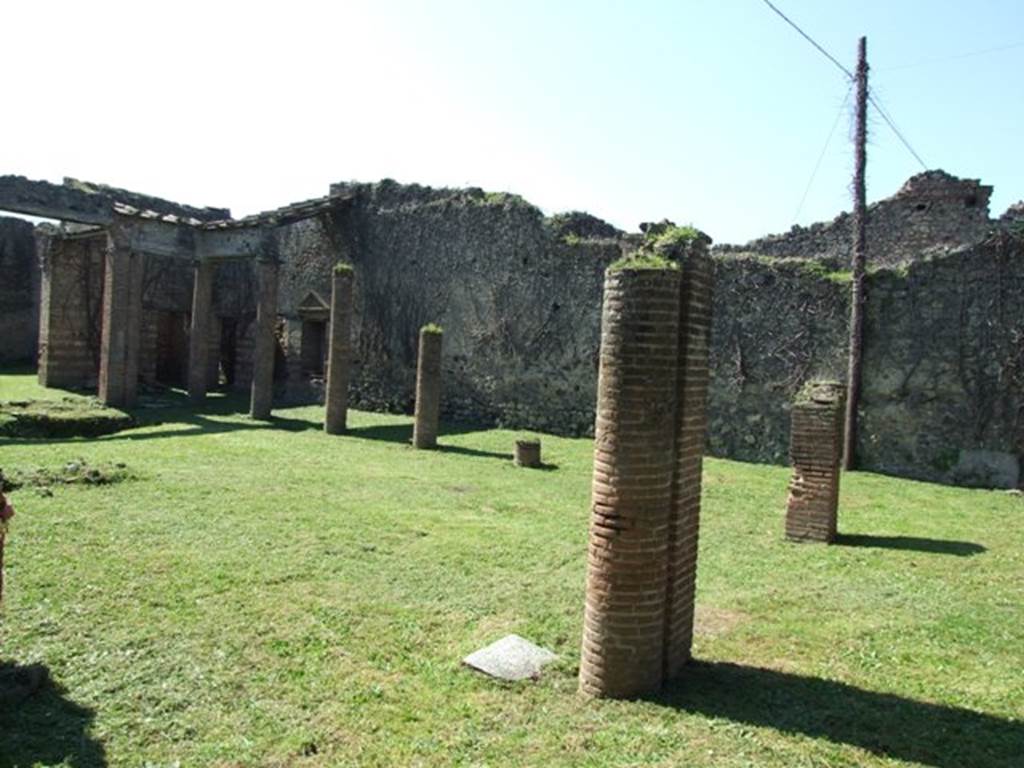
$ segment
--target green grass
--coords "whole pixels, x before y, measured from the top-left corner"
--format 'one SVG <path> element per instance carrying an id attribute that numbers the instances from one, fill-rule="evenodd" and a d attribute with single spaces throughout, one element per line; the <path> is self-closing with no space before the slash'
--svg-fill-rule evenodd
<path id="1" fill-rule="evenodd" d="M 43 663 L 57 684 L 11 712 L 0 709 L 0 765 L 441 766 L 1020 766 L 1024 751 L 1024 606 L 1024 500 L 1007 493 L 947 488 L 861 473 L 843 478 L 840 546 L 796 545 L 780 539 L 788 473 L 784 468 L 707 460 L 701 541 L 696 662 L 677 685 L 652 701 L 587 702 L 576 695 L 591 460 L 590 442 L 543 436 L 546 472 L 516 468 L 509 459 L 517 432 L 456 430 L 442 436 L 439 452 L 409 449 L 409 418 L 352 412 L 350 435 L 331 437 L 321 432 L 321 408 L 280 409 L 270 424 L 247 419 L 242 399 L 214 398 L 198 413 L 172 398 L 136 412 L 151 424 L 103 438 L 58 441 L 0 440 L 0 467 L 59 467 L 80 456 L 95 466 L 124 463 L 133 478 L 110 486 L 57 485 L 49 498 L 29 486 L 11 494 L 17 510 L 7 543 L 5 601 L 0 618 L 0 656 L 6 663 Z M 501 685 L 459 666 L 462 656 L 512 631 L 557 651 L 561 660 L 536 683 Z M 44 395 L 23 376 L 0 376 L 0 398 Z"/>

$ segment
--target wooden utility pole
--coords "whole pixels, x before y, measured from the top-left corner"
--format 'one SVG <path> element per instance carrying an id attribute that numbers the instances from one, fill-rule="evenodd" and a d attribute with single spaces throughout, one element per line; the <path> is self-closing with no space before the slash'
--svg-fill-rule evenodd
<path id="1" fill-rule="evenodd" d="M 860 37 L 858 45 L 858 62 L 856 72 L 855 166 L 853 183 L 852 288 L 850 317 L 848 373 L 844 434 L 843 469 L 852 470 L 856 463 L 857 415 L 860 397 L 863 350 L 863 334 L 864 284 L 866 260 L 866 184 L 865 179 L 866 157 L 868 85 L 868 67 L 866 55 L 866 37 Z"/>

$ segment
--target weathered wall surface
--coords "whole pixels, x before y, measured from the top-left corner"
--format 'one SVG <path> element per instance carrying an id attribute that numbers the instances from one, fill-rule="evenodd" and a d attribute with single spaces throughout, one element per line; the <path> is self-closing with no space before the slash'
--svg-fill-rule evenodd
<path id="1" fill-rule="evenodd" d="M 512 195 L 380 183 L 375 185 L 338 185 L 331 190 L 354 193 L 351 207 L 282 228 L 276 395 L 281 401 L 316 401 L 323 384 L 308 368 L 317 355 L 310 342 L 323 332 L 308 309 L 329 303 L 331 267 L 341 259 L 356 266 L 351 406 L 412 413 L 418 329 L 430 321 L 444 326 L 442 419 L 580 435 L 592 434 L 603 271 L 636 238 L 582 213 L 546 218 L 536 208 Z M 1024 444 L 1024 237 L 1009 219 L 988 239 L 954 249 L 952 240 L 897 267 L 874 270 L 869 277 L 861 446 L 862 467 L 911 477 L 969 484 L 1009 485 L 1018 482 Z M 708 441 L 712 454 L 754 461 L 786 462 L 792 398 L 808 378 L 845 378 L 849 275 L 807 255 L 821 244 L 783 259 L 725 248 L 716 253 Z M 145 278 L 142 374 L 149 380 L 176 355 L 185 363 L 193 275 L 180 264 L 149 258 Z M 210 348 L 237 388 L 247 388 L 252 368 L 253 277 L 251 264 L 233 263 L 219 267 L 214 287 L 215 335 Z M 936 198 L 969 208 L 956 182 Z M 987 212 L 986 187 L 974 207 Z M 919 204 L 925 187 L 913 186 Z M 98 301 L 97 287 L 86 294 Z"/>
<path id="2" fill-rule="evenodd" d="M 290 329 L 298 329 L 298 305 L 311 290 L 328 300 L 330 266 L 341 257 L 356 266 L 352 406 L 410 412 L 413 404 L 418 329 L 427 322 L 437 322 L 445 331 L 441 413 L 446 419 L 505 424 L 564 433 L 585 433 L 593 428 L 601 287 L 604 267 L 622 253 L 618 239 L 590 236 L 588 217 L 552 221 L 514 195 L 488 195 L 478 190 L 436 190 L 387 183 L 349 187 L 358 194 L 355 205 L 331 226 L 325 222 L 307 222 L 291 227 L 284 240 L 285 264 L 281 274 L 281 308 Z M 288 349 L 298 350 L 300 344 L 289 334 Z"/>
<path id="3" fill-rule="evenodd" d="M 972 485 L 1010 486 L 1020 482 L 1020 462 L 1024 454 L 1024 237 L 998 233 L 981 244 L 872 275 L 868 288 L 863 404 L 860 448 L 864 466 L 893 474 Z"/>
<path id="4" fill-rule="evenodd" d="M 714 455 L 753 461 L 783 463 L 788 459 L 790 403 L 805 381 L 814 378 L 845 378 L 849 282 L 840 275 L 831 277 L 823 269 L 799 259 L 773 259 L 747 254 L 716 256 L 711 355 L 712 378 L 709 399 L 709 451 Z"/>
<path id="5" fill-rule="evenodd" d="M 39 274 L 32 223 L 16 218 L 0 217 L 0 362 L 29 362 L 35 357 L 38 332 Z"/>
<path id="6" fill-rule="evenodd" d="M 860 467 L 904 476 L 959 484 L 1013 486 L 1020 482 L 1019 465 L 1024 452 L 1024 239 L 1001 232 L 980 244 L 868 275 L 864 373 L 859 441 Z M 717 259 L 709 445 L 715 455 L 756 461 L 785 462 L 788 443 L 790 402 L 805 380 L 812 378 L 845 378 L 849 284 L 847 275 L 829 273 L 805 262 L 734 255 Z"/>
<path id="7" fill-rule="evenodd" d="M 281 273 L 282 346 L 289 359 L 288 394 L 302 398 L 316 397 L 316 389 L 302 388 L 291 361 L 299 357 L 302 330 L 297 306 L 313 291 L 328 301 L 330 266 L 340 258 L 356 264 L 353 406 L 412 412 L 417 331 L 426 321 L 445 327 L 443 414 L 446 419 L 572 434 L 592 434 L 602 272 L 620 253 L 625 236 L 578 218 L 544 219 L 537 210 L 515 197 L 468 190 L 435 190 L 386 184 L 355 186 L 357 204 L 334 221 L 309 221 L 289 228 L 284 237 L 285 263 Z M 936 254 L 897 269 L 876 270 L 869 277 L 861 455 L 863 468 L 943 482 L 1009 484 L 1021 453 L 1021 329 L 1024 257 L 1019 240 L 1003 233 L 981 245 Z M 779 259 L 745 253 L 721 253 L 716 256 L 709 447 L 712 454 L 745 460 L 786 462 L 792 398 L 808 378 L 845 378 L 849 275 L 801 258 Z"/>

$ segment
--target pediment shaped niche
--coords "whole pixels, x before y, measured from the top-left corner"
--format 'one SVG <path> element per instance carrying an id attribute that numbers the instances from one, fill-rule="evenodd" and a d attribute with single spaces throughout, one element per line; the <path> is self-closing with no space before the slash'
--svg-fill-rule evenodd
<path id="1" fill-rule="evenodd" d="M 325 321 L 329 318 L 330 310 L 329 306 L 320 295 L 313 291 L 309 291 L 299 304 L 298 309 L 298 313 L 301 318 L 305 320 L 316 321 Z"/>

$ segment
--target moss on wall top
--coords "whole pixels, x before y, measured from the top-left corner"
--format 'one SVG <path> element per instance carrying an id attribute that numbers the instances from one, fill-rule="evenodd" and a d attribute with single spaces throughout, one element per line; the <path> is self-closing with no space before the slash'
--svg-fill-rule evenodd
<path id="1" fill-rule="evenodd" d="M 608 272 L 643 270 L 655 270 L 676 271 L 680 269 L 678 264 L 660 255 L 643 251 L 639 251 L 622 257 L 608 266 Z"/>

